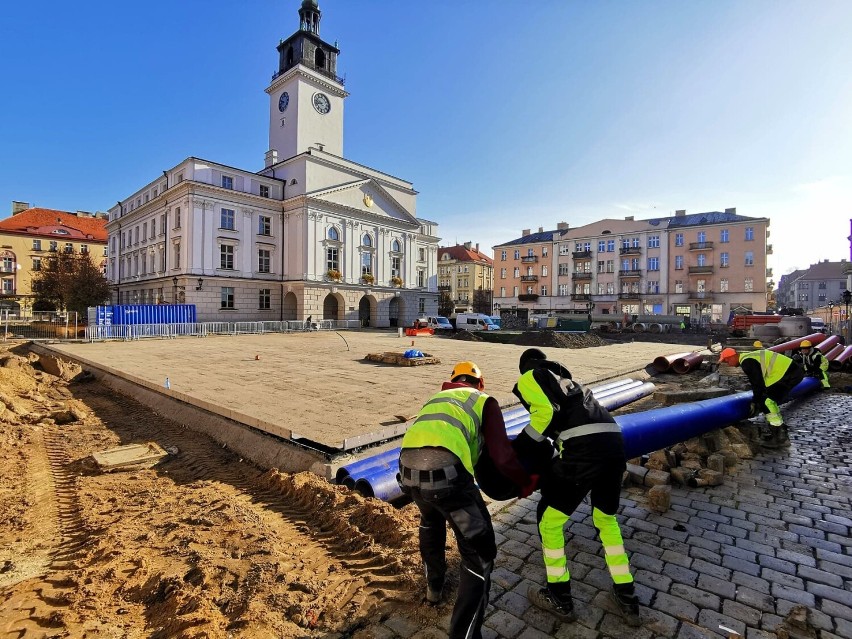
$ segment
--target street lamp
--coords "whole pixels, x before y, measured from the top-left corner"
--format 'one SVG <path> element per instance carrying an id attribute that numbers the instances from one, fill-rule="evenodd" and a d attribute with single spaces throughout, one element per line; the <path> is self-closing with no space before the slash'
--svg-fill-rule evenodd
<path id="1" fill-rule="evenodd" d="M 828 324 L 828 332 L 830 335 L 833 334 L 833 330 L 832 326 L 833 320 L 833 314 L 834 302 L 830 301 L 828 304 L 829 312 L 829 316 L 827 324 Z"/>

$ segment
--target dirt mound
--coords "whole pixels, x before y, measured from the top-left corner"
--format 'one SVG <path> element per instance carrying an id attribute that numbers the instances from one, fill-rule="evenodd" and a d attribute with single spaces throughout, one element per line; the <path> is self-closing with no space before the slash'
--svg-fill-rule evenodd
<path id="1" fill-rule="evenodd" d="M 591 333 L 580 334 L 566 333 L 561 333 L 550 331 L 527 331 L 518 336 L 513 342 L 515 345 L 554 347 L 575 349 L 602 346 L 608 343 L 598 336 Z"/>
<path id="2" fill-rule="evenodd" d="M 466 341 L 475 341 L 480 342 L 484 340 L 475 333 L 470 331 L 460 330 L 453 335 L 453 339 L 461 340 Z"/>

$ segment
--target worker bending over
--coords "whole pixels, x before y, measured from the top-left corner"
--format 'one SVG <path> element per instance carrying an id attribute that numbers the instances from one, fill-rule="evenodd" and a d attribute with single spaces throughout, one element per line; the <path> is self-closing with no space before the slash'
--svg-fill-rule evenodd
<path id="1" fill-rule="evenodd" d="M 829 365 L 829 361 L 819 349 L 813 347 L 813 344 L 808 340 L 802 340 L 799 351 L 792 358 L 804 368 L 805 375 L 819 379 L 821 382 L 822 388 L 826 389 L 830 388 L 828 373 Z"/>
<path id="2" fill-rule="evenodd" d="M 789 444 L 788 430 L 780 410 L 779 404 L 785 401 L 788 394 L 804 377 L 804 370 L 792 359 L 779 353 L 763 349 L 741 354 L 737 353 L 733 348 L 724 348 L 720 354 L 719 362 L 734 366 L 739 365 L 747 377 L 752 388 L 754 410 L 766 413 L 769 431 L 762 444 L 768 448 L 778 448 Z"/>
<path id="3" fill-rule="evenodd" d="M 629 562 L 616 516 L 623 474 L 626 464 L 621 429 L 608 412 L 595 399 L 590 391 L 572 380 L 570 372 L 557 362 L 548 361 L 545 354 L 537 349 L 528 349 L 520 356 L 519 367 L 521 375 L 513 391 L 530 413 L 530 422 L 516 439 L 514 448 L 525 462 L 530 456 L 539 458 L 538 449 L 543 442 L 549 441 L 557 453 L 541 471 L 540 487 L 541 497 L 537 509 L 537 518 L 548 585 L 540 589 L 531 587 L 528 592 L 530 602 L 565 621 L 574 621 L 576 616 L 571 595 L 571 585 L 565 549 L 564 526 L 587 494 L 591 493 L 592 518 L 605 552 L 605 560 L 613 581 L 613 594 L 625 620 L 632 627 L 641 623 Z"/>
<path id="4" fill-rule="evenodd" d="M 450 379 L 424 406 L 404 436 L 401 447 L 398 480 L 403 491 L 411 497 L 420 510 L 419 547 L 426 571 L 426 600 L 436 605 L 441 599 L 447 569 L 445 553 L 447 523 L 453 529 L 461 559 L 460 581 L 449 629 L 449 639 L 479 639 L 490 588 L 490 576 L 497 550 L 491 519 L 474 478 L 482 470 L 485 475 L 497 470 L 514 483 L 513 497 L 529 495 L 535 488 L 536 478 L 529 475 L 520 464 L 509 441 L 498 402 L 484 393 L 484 375 L 475 363 L 465 360 L 454 367 Z"/>

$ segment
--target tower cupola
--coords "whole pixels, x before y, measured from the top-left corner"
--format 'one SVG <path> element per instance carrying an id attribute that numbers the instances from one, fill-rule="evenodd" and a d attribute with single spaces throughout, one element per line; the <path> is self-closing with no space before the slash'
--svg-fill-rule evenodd
<path id="1" fill-rule="evenodd" d="M 300 17 L 300 30 L 308 32 L 320 36 L 320 27 L 321 13 L 316 0 L 303 0 L 301 7 L 298 12 Z"/>

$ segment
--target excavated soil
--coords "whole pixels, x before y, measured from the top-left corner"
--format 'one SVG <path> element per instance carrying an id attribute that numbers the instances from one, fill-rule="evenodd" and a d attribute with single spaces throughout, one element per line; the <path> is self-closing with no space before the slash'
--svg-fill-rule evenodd
<path id="1" fill-rule="evenodd" d="M 402 606 L 409 617 L 437 616 L 438 610 L 418 606 L 423 588 L 416 538 L 418 515 L 413 505 L 399 510 L 377 500 L 367 499 L 308 473 L 292 475 L 258 469 L 211 441 L 94 382 L 74 384 L 39 370 L 36 355 L 0 352 L 0 602 L 0 637 L 188 637 L 226 638 L 247 637 L 320 637 L 332 633 L 369 637 L 371 625 Z M 101 474 L 90 457 L 93 452 L 125 444 L 154 441 L 173 454 L 154 468 Z"/>

